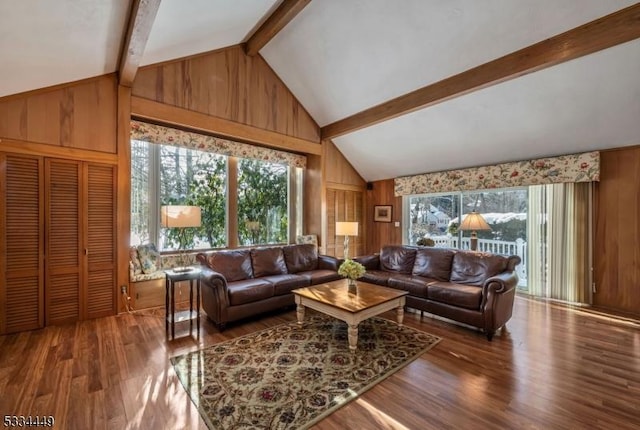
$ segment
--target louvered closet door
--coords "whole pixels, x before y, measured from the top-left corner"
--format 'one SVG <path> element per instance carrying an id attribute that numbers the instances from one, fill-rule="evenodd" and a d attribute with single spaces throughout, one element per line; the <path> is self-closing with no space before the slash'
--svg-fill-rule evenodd
<path id="1" fill-rule="evenodd" d="M 77 321 L 80 317 L 80 286 L 82 282 L 81 257 L 81 224 L 82 220 L 81 211 L 82 206 L 81 195 L 81 163 L 73 161 L 46 159 L 45 164 L 46 216 L 46 247 L 45 264 L 46 270 L 45 307 L 46 325 Z"/>
<path id="2" fill-rule="evenodd" d="M 115 263 L 116 258 L 115 245 L 115 168 L 108 165 L 86 164 L 87 184 L 87 208 L 86 241 L 85 246 L 87 250 L 87 280 L 86 303 L 86 318 L 92 318 L 115 314 L 115 286 L 116 282 Z"/>
<path id="3" fill-rule="evenodd" d="M 42 162 L 40 158 L 0 153 L 0 333 L 10 333 L 39 328 L 44 326 L 43 309 L 43 275 L 42 252 L 43 229 L 41 224 L 43 205 L 40 194 L 43 183 Z"/>

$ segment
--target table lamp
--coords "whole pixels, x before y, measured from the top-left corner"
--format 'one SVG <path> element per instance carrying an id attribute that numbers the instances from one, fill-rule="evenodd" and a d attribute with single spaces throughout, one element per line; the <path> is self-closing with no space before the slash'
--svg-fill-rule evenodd
<path id="1" fill-rule="evenodd" d="M 470 213 L 466 214 L 460 226 L 459 225 L 459 230 L 466 231 L 471 231 L 470 248 L 473 252 L 477 250 L 477 246 L 478 240 L 476 231 L 481 230 L 491 230 L 490 226 L 487 223 L 481 214 L 477 213 L 475 210 Z"/>
<path id="2" fill-rule="evenodd" d="M 186 251 L 186 228 L 197 227 L 201 227 L 201 208 L 196 206 L 168 205 L 161 207 L 161 226 L 167 228 L 177 228 L 179 245 L 178 251 L 180 256 L 179 261 L 180 267 L 172 269 L 177 272 L 183 272 L 192 270 L 187 266 Z"/>
<path id="3" fill-rule="evenodd" d="M 336 236 L 344 236 L 344 258 L 347 259 L 349 258 L 349 236 L 358 236 L 358 222 L 336 222 Z"/>

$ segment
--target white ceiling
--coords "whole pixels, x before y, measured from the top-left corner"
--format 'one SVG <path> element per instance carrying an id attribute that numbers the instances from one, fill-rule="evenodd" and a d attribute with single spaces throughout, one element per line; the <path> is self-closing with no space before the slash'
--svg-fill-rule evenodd
<path id="1" fill-rule="evenodd" d="M 21 0 L 17 1 L 3 0 L 0 3 L 0 96 L 8 95 L 114 72 L 116 70 L 130 6 L 130 0 Z"/>
<path id="2" fill-rule="evenodd" d="M 146 65 L 187 56 L 237 44 L 241 42 L 257 23 L 262 21 L 274 5 L 278 4 L 280 0 L 162 0 L 140 65 Z"/>
<path id="3" fill-rule="evenodd" d="M 260 52 L 314 118 L 322 126 L 575 27 L 635 3 L 631 0 L 404 0 L 400 3 L 386 0 L 314 0 Z M 640 144 L 640 41 L 635 41 L 488 88 L 334 139 L 335 143 L 367 182 L 405 175 L 536 157 Z M 0 2 L 0 96 L 7 95 L 116 71 L 130 4 L 129 0 L 24 0 Z M 282 0 L 162 0 L 141 64 L 145 65 L 178 58 L 241 43 Z"/>
<path id="4" fill-rule="evenodd" d="M 482 64 L 600 17 L 634 3 L 630 0 L 448 0 L 404 0 L 400 3 L 386 0 L 314 0 L 260 52 L 315 119 L 322 126 L 416 89 Z"/>

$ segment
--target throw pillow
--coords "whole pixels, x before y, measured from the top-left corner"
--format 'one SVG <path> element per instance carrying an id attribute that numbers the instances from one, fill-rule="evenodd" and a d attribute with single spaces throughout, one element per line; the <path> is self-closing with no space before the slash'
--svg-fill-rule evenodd
<path id="1" fill-rule="evenodd" d="M 138 254 L 143 273 L 147 274 L 155 272 L 159 270 L 159 254 L 154 244 L 150 243 L 148 244 L 140 245 L 138 248 Z"/>

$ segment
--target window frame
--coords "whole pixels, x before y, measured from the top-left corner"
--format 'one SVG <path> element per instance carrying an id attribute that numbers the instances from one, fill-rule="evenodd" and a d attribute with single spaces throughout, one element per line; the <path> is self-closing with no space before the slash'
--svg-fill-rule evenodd
<path id="1" fill-rule="evenodd" d="M 300 167 L 288 166 L 287 193 L 287 243 L 261 243 L 244 246 L 239 245 L 238 226 L 238 193 L 237 170 L 239 162 L 242 158 L 226 155 L 226 186 L 225 246 L 210 248 L 198 248 L 197 251 L 204 252 L 213 250 L 248 247 L 280 245 L 290 243 L 302 232 L 303 214 L 304 169 Z M 133 140 L 147 143 L 149 150 L 148 157 L 149 167 L 148 189 L 149 201 L 149 240 L 160 247 L 160 219 L 159 215 L 161 206 L 160 195 L 161 180 L 160 176 L 161 150 L 163 145 L 138 139 Z M 160 254 L 172 254 L 178 251 L 173 249 L 159 249 Z"/>

